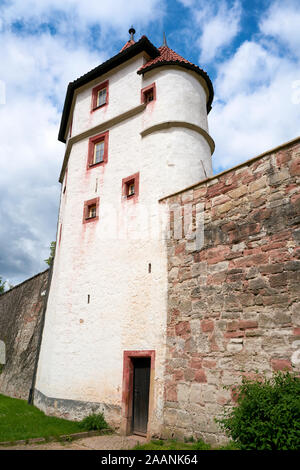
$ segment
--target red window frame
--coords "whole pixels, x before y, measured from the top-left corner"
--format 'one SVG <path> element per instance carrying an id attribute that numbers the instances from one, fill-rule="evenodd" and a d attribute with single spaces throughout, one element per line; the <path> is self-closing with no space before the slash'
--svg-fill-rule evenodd
<path id="1" fill-rule="evenodd" d="M 139 173 L 136 173 L 128 177 L 122 179 L 122 194 L 123 198 L 127 200 L 131 200 L 132 199 L 136 201 L 138 199 L 139 193 Z M 133 195 L 129 195 L 128 193 L 129 187 L 131 183 L 134 183 L 135 189 L 135 191 Z"/>
<path id="2" fill-rule="evenodd" d="M 156 100 L 156 86 L 155 82 L 150 85 L 146 87 L 144 87 L 141 91 L 141 103 L 143 104 L 147 104 L 151 103 Z M 147 103 L 146 97 L 147 95 L 151 90 L 153 94 L 153 100 Z"/>
<path id="3" fill-rule="evenodd" d="M 87 169 L 89 169 L 93 168 L 97 166 L 106 164 L 108 160 L 108 143 L 109 131 L 105 132 L 92 137 L 89 139 L 88 150 L 88 154 Z M 94 155 L 94 149 L 96 144 L 100 142 L 100 141 L 104 141 L 104 149 L 103 162 L 93 163 Z"/>
<path id="4" fill-rule="evenodd" d="M 92 95 L 91 108 L 91 112 L 93 112 L 108 105 L 109 101 L 109 81 L 107 80 L 104 82 L 103 82 L 92 89 Z M 99 106 L 97 106 L 97 101 L 98 93 L 102 88 L 106 88 L 106 102 L 103 104 Z"/>
<path id="5" fill-rule="evenodd" d="M 100 198 L 98 197 L 86 201 L 84 202 L 83 215 L 83 224 L 91 222 L 93 222 L 99 219 L 99 206 Z M 94 217 L 88 217 L 88 212 L 90 207 L 96 205 L 96 216 Z"/>

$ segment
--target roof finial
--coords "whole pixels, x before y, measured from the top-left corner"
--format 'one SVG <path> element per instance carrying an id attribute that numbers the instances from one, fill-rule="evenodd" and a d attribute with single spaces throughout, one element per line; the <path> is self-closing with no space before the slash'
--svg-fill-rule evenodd
<path id="1" fill-rule="evenodd" d="M 135 30 L 133 27 L 132 25 L 130 29 L 129 28 L 130 40 L 134 41 L 134 35 L 136 31 Z"/>
<path id="2" fill-rule="evenodd" d="M 167 45 L 167 44 L 165 32 L 163 32 L 163 46 L 169 47 Z"/>

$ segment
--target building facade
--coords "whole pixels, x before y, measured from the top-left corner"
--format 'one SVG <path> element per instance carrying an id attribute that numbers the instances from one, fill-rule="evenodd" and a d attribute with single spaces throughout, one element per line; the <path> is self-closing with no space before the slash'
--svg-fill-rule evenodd
<path id="1" fill-rule="evenodd" d="M 69 85 L 58 138 L 67 145 L 60 178 L 62 185 L 55 258 L 46 314 L 34 393 L 34 403 L 48 413 L 66 416 L 72 419 L 80 418 L 92 411 L 103 411 L 107 420 L 125 433 L 161 434 L 164 419 L 168 310 L 168 212 L 160 199 L 212 176 L 211 156 L 214 149 L 214 143 L 208 132 L 207 115 L 211 106 L 213 90 L 209 77 L 203 70 L 182 58 L 165 44 L 158 49 L 144 36 L 135 43 L 132 30 L 131 38 L 117 55 Z"/>

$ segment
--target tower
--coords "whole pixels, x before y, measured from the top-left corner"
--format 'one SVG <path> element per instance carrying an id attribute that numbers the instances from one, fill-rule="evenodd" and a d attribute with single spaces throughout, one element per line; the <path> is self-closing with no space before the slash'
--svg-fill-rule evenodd
<path id="1" fill-rule="evenodd" d="M 46 314 L 34 395 L 34 403 L 48 413 L 78 419 L 94 411 L 102 411 L 110 424 L 121 428 L 123 432 L 158 433 L 163 420 L 167 301 L 167 259 L 165 245 L 165 222 L 159 208 L 159 199 L 196 183 L 212 174 L 211 154 L 215 145 L 208 133 L 207 117 L 213 97 L 212 83 L 206 73 L 177 54 L 165 44 L 158 49 L 144 36 L 135 43 L 133 27 L 130 39 L 118 54 L 68 85 L 58 139 L 67 145 L 60 177 L 62 185 L 55 258 Z"/>

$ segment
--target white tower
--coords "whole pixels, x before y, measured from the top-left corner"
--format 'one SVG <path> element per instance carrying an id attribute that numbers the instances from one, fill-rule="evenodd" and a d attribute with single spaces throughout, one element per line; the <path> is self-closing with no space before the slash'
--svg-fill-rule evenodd
<path id="1" fill-rule="evenodd" d="M 207 114 L 211 106 L 213 91 L 210 80 L 205 72 L 178 55 L 165 44 L 157 50 L 145 36 L 135 43 L 131 29 L 131 38 L 118 54 L 70 84 L 67 92 L 58 139 L 67 144 L 60 179 L 62 187 L 56 250 L 34 395 L 34 403 L 48 413 L 76 419 L 95 411 L 103 411 L 108 422 L 126 432 L 158 433 L 163 419 L 167 302 L 167 259 L 164 239 L 159 234 L 159 199 L 196 183 L 212 174 L 211 156 L 214 145 L 208 133 Z"/>

